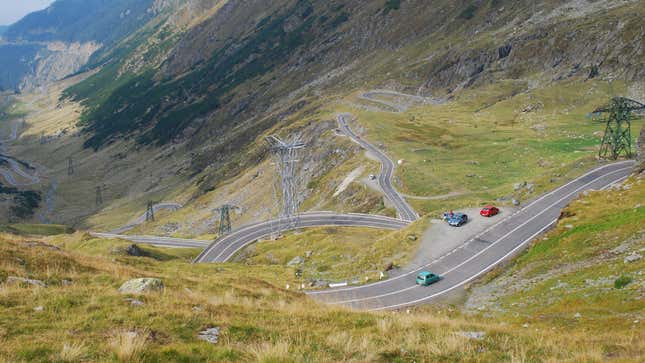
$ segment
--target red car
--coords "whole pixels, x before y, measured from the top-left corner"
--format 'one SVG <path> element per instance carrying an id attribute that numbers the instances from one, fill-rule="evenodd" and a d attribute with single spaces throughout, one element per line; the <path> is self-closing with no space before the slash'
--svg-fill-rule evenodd
<path id="1" fill-rule="evenodd" d="M 492 217 L 500 213 L 500 211 L 497 207 L 491 206 L 486 206 L 480 211 L 480 215 L 486 217 Z"/>

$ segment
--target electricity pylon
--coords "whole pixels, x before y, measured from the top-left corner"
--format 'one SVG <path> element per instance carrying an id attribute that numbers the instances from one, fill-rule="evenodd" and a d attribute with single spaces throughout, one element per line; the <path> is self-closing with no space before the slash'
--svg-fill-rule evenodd
<path id="1" fill-rule="evenodd" d="M 298 151 L 304 148 L 305 144 L 299 141 L 297 137 L 287 143 L 274 136 L 270 136 L 266 139 L 274 156 L 279 177 L 279 181 L 276 184 L 276 189 L 280 189 L 281 197 L 281 204 L 278 227 L 273 233 L 279 233 L 283 230 L 296 226 L 298 221 L 299 200 L 297 196 L 298 188 L 296 180 L 296 166 L 299 161 L 297 158 Z M 276 195 L 276 202 L 280 202 Z"/>
<path id="2" fill-rule="evenodd" d="M 220 215 L 219 235 L 220 237 L 227 234 L 231 232 L 232 228 L 231 229 L 230 210 L 240 210 L 240 208 L 236 206 L 228 204 L 226 204 L 214 210 L 219 211 Z"/>
<path id="3" fill-rule="evenodd" d="M 95 202 L 97 207 L 103 204 L 103 198 L 102 191 L 103 187 L 101 186 L 97 186 L 96 189 L 96 197 Z"/>
<path id="4" fill-rule="evenodd" d="M 147 205 L 146 216 L 145 215 L 146 222 L 148 222 L 155 221 L 154 208 L 154 206 L 156 203 L 152 201 L 148 201 Z"/>
<path id="5" fill-rule="evenodd" d="M 606 123 L 606 129 L 601 144 L 599 158 L 616 160 L 623 155 L 628 159 L 633 157 L 631 129 L 632 111 L 645 109 L 645 105 L 639 102 L 623 97 L 616 97 L 611 100 L 609 104 L 598 108 L 593 113 L 596 118 Z"/>

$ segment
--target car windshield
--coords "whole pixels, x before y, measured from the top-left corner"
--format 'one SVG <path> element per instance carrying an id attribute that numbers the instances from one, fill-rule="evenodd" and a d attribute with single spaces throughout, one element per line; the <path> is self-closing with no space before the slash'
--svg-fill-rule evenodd
<path id="1" fill-rule="evenodd" d="M 487 211 L 491 209 L 487 207 L 482 209 L 484 210 L 482 211 Z"/>

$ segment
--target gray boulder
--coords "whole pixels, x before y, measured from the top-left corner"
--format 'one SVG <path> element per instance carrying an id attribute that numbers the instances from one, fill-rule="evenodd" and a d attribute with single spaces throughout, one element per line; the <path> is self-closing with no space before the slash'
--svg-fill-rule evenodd
<path id="1" fill-rule="evenodd" d="M 8 276 L 6 280 L 7 285 L 8 284 L 18 284 L 29 285 L 39 287 L 46 287 L 46 284 L 42 281 L 33 279 L 21 278 L 23 277 Z"/>
<path id="2" fill-rule="evenodd" d="M 288 266 L 294 266 L 299 265 L 304 263 L 304 259 L 302 257 L 298 256 L 297 256 L 291 260 L 287 265 Z"/>
<path id="3" fill-rule="evenodd" d="M 140 294 L 157 291 L 161 291 L 165 288 L 162 280 L 154 278 L 140 278 L 127 281 L 119 288 L 119 292 L 126 294 Z"/>
<path id="4" fill-rule="evenodd" d="M 205 341 L 212 344 L 216 344 L 218 341 L 219 336 L 220 332 L 220 328 L 216 327 L 212 328 L 210 328 L 200 332 L 198 336 L 198 339 Z"/>
<path id="5" fill-rule="evenodd" d="M 636 252 L 633 253 L 624 258 L 624 263 L 632 263 L 638 261 L 642 259 L 642 255 Z"/>

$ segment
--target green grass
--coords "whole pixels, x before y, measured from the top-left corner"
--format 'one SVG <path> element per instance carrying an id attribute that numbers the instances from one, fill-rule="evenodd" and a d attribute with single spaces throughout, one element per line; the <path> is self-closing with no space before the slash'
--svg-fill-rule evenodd
<path id="1" fill-rule="evenodd" d="M 294 272 L 299 269 L 302 273 L 301 280 L 305 283 L 317 280 L 324 280 L 333 282 L 357 280 L 361 283 L 377 280 L 390 264 L 396 267 L 405 265 L 414 255 L 419 245 L 423 231 L 427 224 L 424 220 L 403 231 L 387 231 L 364 228 L 325 228 L 307 229 L 297 233 L 290 233 L 283 238 L 273 241 L 265 241 L 254 244 L 239 253 L 237 257 L 244 257 L 244 262 L 251 265 L 284 266 L 297 256 L 306 260 L 303 264 L 293 267 Z M 307 251 L 311 252 L 311 256 L 306 258 Z"/>
<path id="2" fill-rule="evenodd" d="M 645 222 L 645 209 L 641 204 L 645 197 L 645 187 L 641 178 L 633 177 L 626 182 L 630 189 L 605 192 L 594 192 L 572 203 L 566 210 L 556 229 L 534 243 L 529 250 L 514 261 L 508 269 L 496 272 L 495 277 L 516 282 L 506 286 L 495 304 L 503 316 L 512 317 L 517 321 L 528 321 L 532 324 L 553 324 L 559 329 L 570 326 L 591 331 L 598 331 L 610 326 L 627 331 L 633 331 L 638 328 L 634 324 L 645 307 L 641 295 L 642 285 L 645 281 L 641 273 L 645 267 L 643 260 L 630 263 L 623 261 L 627 255 L 645 248 L 644 230 Z M 488 279 L 482 282 L 494 284 L 496 280 Z M 527 280 L 534 281 L 526 285 Z"/>
<path id="3" fill-rule="evenodd" d="M 296 287 L 292 272 L 282 267 L 218 264 L 193 265 L 180 258 L 162 262 L 154 259 L 100 253 L 101 245 L 111 246 L 116 242 L 96 239 L 77 240 L 86 236 L 77 235 L 49 237 L 39 242 L 54 242 L 64 250 L 56 250 L 44 245 L 33 245 L 33 240 L 11 235 L 0 235 L 0 277 L 21 276 L 47 281 L 46 289 L 0 283 L 0 360 L 14 362 L 84 361 L 159 362 L 227 361 L 326 362 L 353 361 L 459 361 L 476 362 L 563 360 L 580 361 L 600 361 L 607 357 L 636 362 L 643 348 L 639 335 L 610 326 L 593 334 L 565 326 L 547 332 L 525 329 L 512 321 L 465 317 L 451 308 L 426 308 L 408 313 L 372 313 L 352 311 L 317 304 L 296 291 L 284 289 L 286 282 Z M 126 280 L 139 277 L 158 277 L 165 282 L 164 292 L 134 296 L 144 305 L 135 307 L 116 290 Z M 198 332 L 209 327 L 221 327 L 220 343 L 213 345 L 197 340 Z M 487 333 L 483 340 L 469 340 L 459 334 L 465 331 L 483 331 Z M 177 250 L 167 250 L 172 256 Z"/>
<path id="4" fill-rule="evenodd" d="M 419 196 L 435 196 L 457 191 L 465 194 L 445 201 L 412 201 L 415 207 L 426 213 L 435 213 L 445 208 L 481 205 L 501 197 L 520 197 L 525 200 L 551 189 L 592 167 L 600 142 L 598 132 L 604 131 L 604 126 L 590 121 L 586 115 L 597 106 L 607 101 L 613 92 L 621 92 L 626 86 L 615 83 L 610 90 L 606 83 L 591 81 L 583 82 L 575 79 L 529 90 L 526 81 L 504 81 L 463 92 L 453 101 L 443 105 L 421 106 L 400 114 L 368 111 L 356 108 L 338 107 L 338 111 L 350 111 L 367 130 L 366 138 L 375 143 L 386 145 L 385 150 L 393 159 L 402 159 L 406 162 L 395 171 L 401 180 L 399 187 L 404 193 Z M 536 183 L 534 193 L 514 193 L 513 184 L 525 181 Z M 638 131 L 643 124 L 642 119 L 631 126 Z M 530 104 L 535 107 L 531 112 L 524 112 Z"/>
<path id="5" fill-rule="evenodd" d="M 23 235 L 50 236 L 54 235 L 69 234 L 74 232 L 74 229 L 68 226 L 60 225 L 53 225 L 31 224 L 10 224 L 0 226 L 0 231 L 1 231 Z"/>

